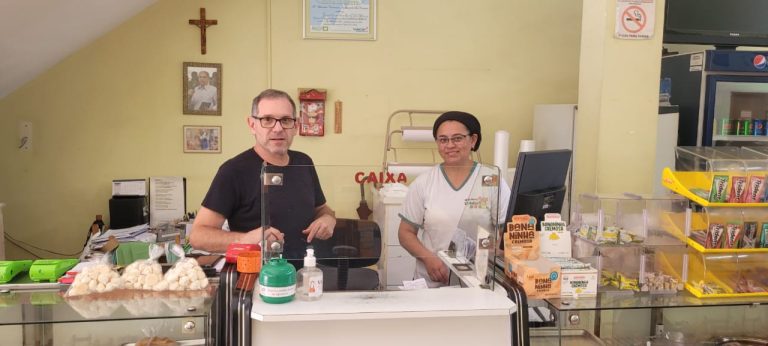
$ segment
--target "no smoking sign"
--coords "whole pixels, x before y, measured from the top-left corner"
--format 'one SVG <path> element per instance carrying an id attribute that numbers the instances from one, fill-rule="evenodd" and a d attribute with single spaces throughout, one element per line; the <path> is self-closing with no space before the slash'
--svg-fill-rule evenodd
<path id="1" fill-rule="evenodd" d="M 618 0 L 617 3 L 615 37 L 622 39 L 650 39 L 653 35 L 655 19 L 655 0 Z"/>

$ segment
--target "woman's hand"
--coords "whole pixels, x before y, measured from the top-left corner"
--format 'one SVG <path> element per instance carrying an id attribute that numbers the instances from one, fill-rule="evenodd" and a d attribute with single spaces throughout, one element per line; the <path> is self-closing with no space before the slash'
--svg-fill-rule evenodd
<path id="1" fill-rule="evenodd" d="M 424 263 L 428 273 L 430 280 L 447 284 L 449 276 L 448 269 L 444 263 L 440 259 L 434 255 L 428 257 L 422 258 L 423 263 Z"/>

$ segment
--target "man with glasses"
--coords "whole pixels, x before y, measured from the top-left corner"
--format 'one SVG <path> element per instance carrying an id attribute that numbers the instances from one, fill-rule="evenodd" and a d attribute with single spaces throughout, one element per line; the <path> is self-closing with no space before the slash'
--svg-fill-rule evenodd
<path id="1" fill-rule="evenodd" d="M 255 137 L 255 145 L 221 165 L 194 221 L 190 242 L 193 247 L 212 252 L 224 252 L 230 243 L 260 243 L 265 235 L 268 240 L 284 241 L 284 258 L 299 259 L 304 257 L 306 247 L 314 238 L 327 239 L 331 237 L 336 223 L 333 210 L 327 205 L 313 162 L 308 155 L 289 149 L 296 132 L 296 114 L 295 103 L 288 94 L 280 90 L 268 89 L 259 94 L 253 101 L 251 114 L 247 119 L 248 128 Z M 261 172 L 266 165 L 266 172 L 282 174 L 282 184 L 268 186 L 269 228 L 262 233 L 261 224 L 262 219 Z M 232 232 L 221 229 L 226 219 Z"/>

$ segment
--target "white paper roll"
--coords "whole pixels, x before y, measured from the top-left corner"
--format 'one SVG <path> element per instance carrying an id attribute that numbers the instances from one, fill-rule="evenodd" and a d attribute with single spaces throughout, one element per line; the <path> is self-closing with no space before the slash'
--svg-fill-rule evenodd
<path id="1" fill-rule="evenodd" d="M 494 165 L 498 167 L 502 173 L 502 175 L 507 183 L 509 183 L 509 179 L 503 174 L 506 173 L 508 168 L 509 144 L 509 132 L 503 130 L 495 131 L 494 148 Z"/>
<path id="2" fill-rule="evenodd" d="M 533 140 L 521 140 L 520 145 L 519 152 L 526 152 L 535 151 L 535 141 Z"/>
<path id="3" fill-rule="evenodd" d="M 435 142 L 432 134 L 432 128 L 428 127 L 402 127 L 402 141 L 423 142 Z"/>
<path id="4" fill-rule="evenodd" d="M 390 173 L 397 174 L 404 173 L 407 175 L 414 176 L 414 177 L 419 175 L 430 170 L 435 164 L 409 164 L 387 163 L 387 171 Z"/>

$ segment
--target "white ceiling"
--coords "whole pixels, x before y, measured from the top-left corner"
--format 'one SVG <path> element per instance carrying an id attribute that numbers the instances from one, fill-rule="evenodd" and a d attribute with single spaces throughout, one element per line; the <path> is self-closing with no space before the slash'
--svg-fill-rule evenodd
<path id="1" fill-rule="evenodd" d="M 0 56 L 0 100 L 74 52 L 110 31 L 128 19 L 137 14 L 158 0 L 0 0 Z"/>

